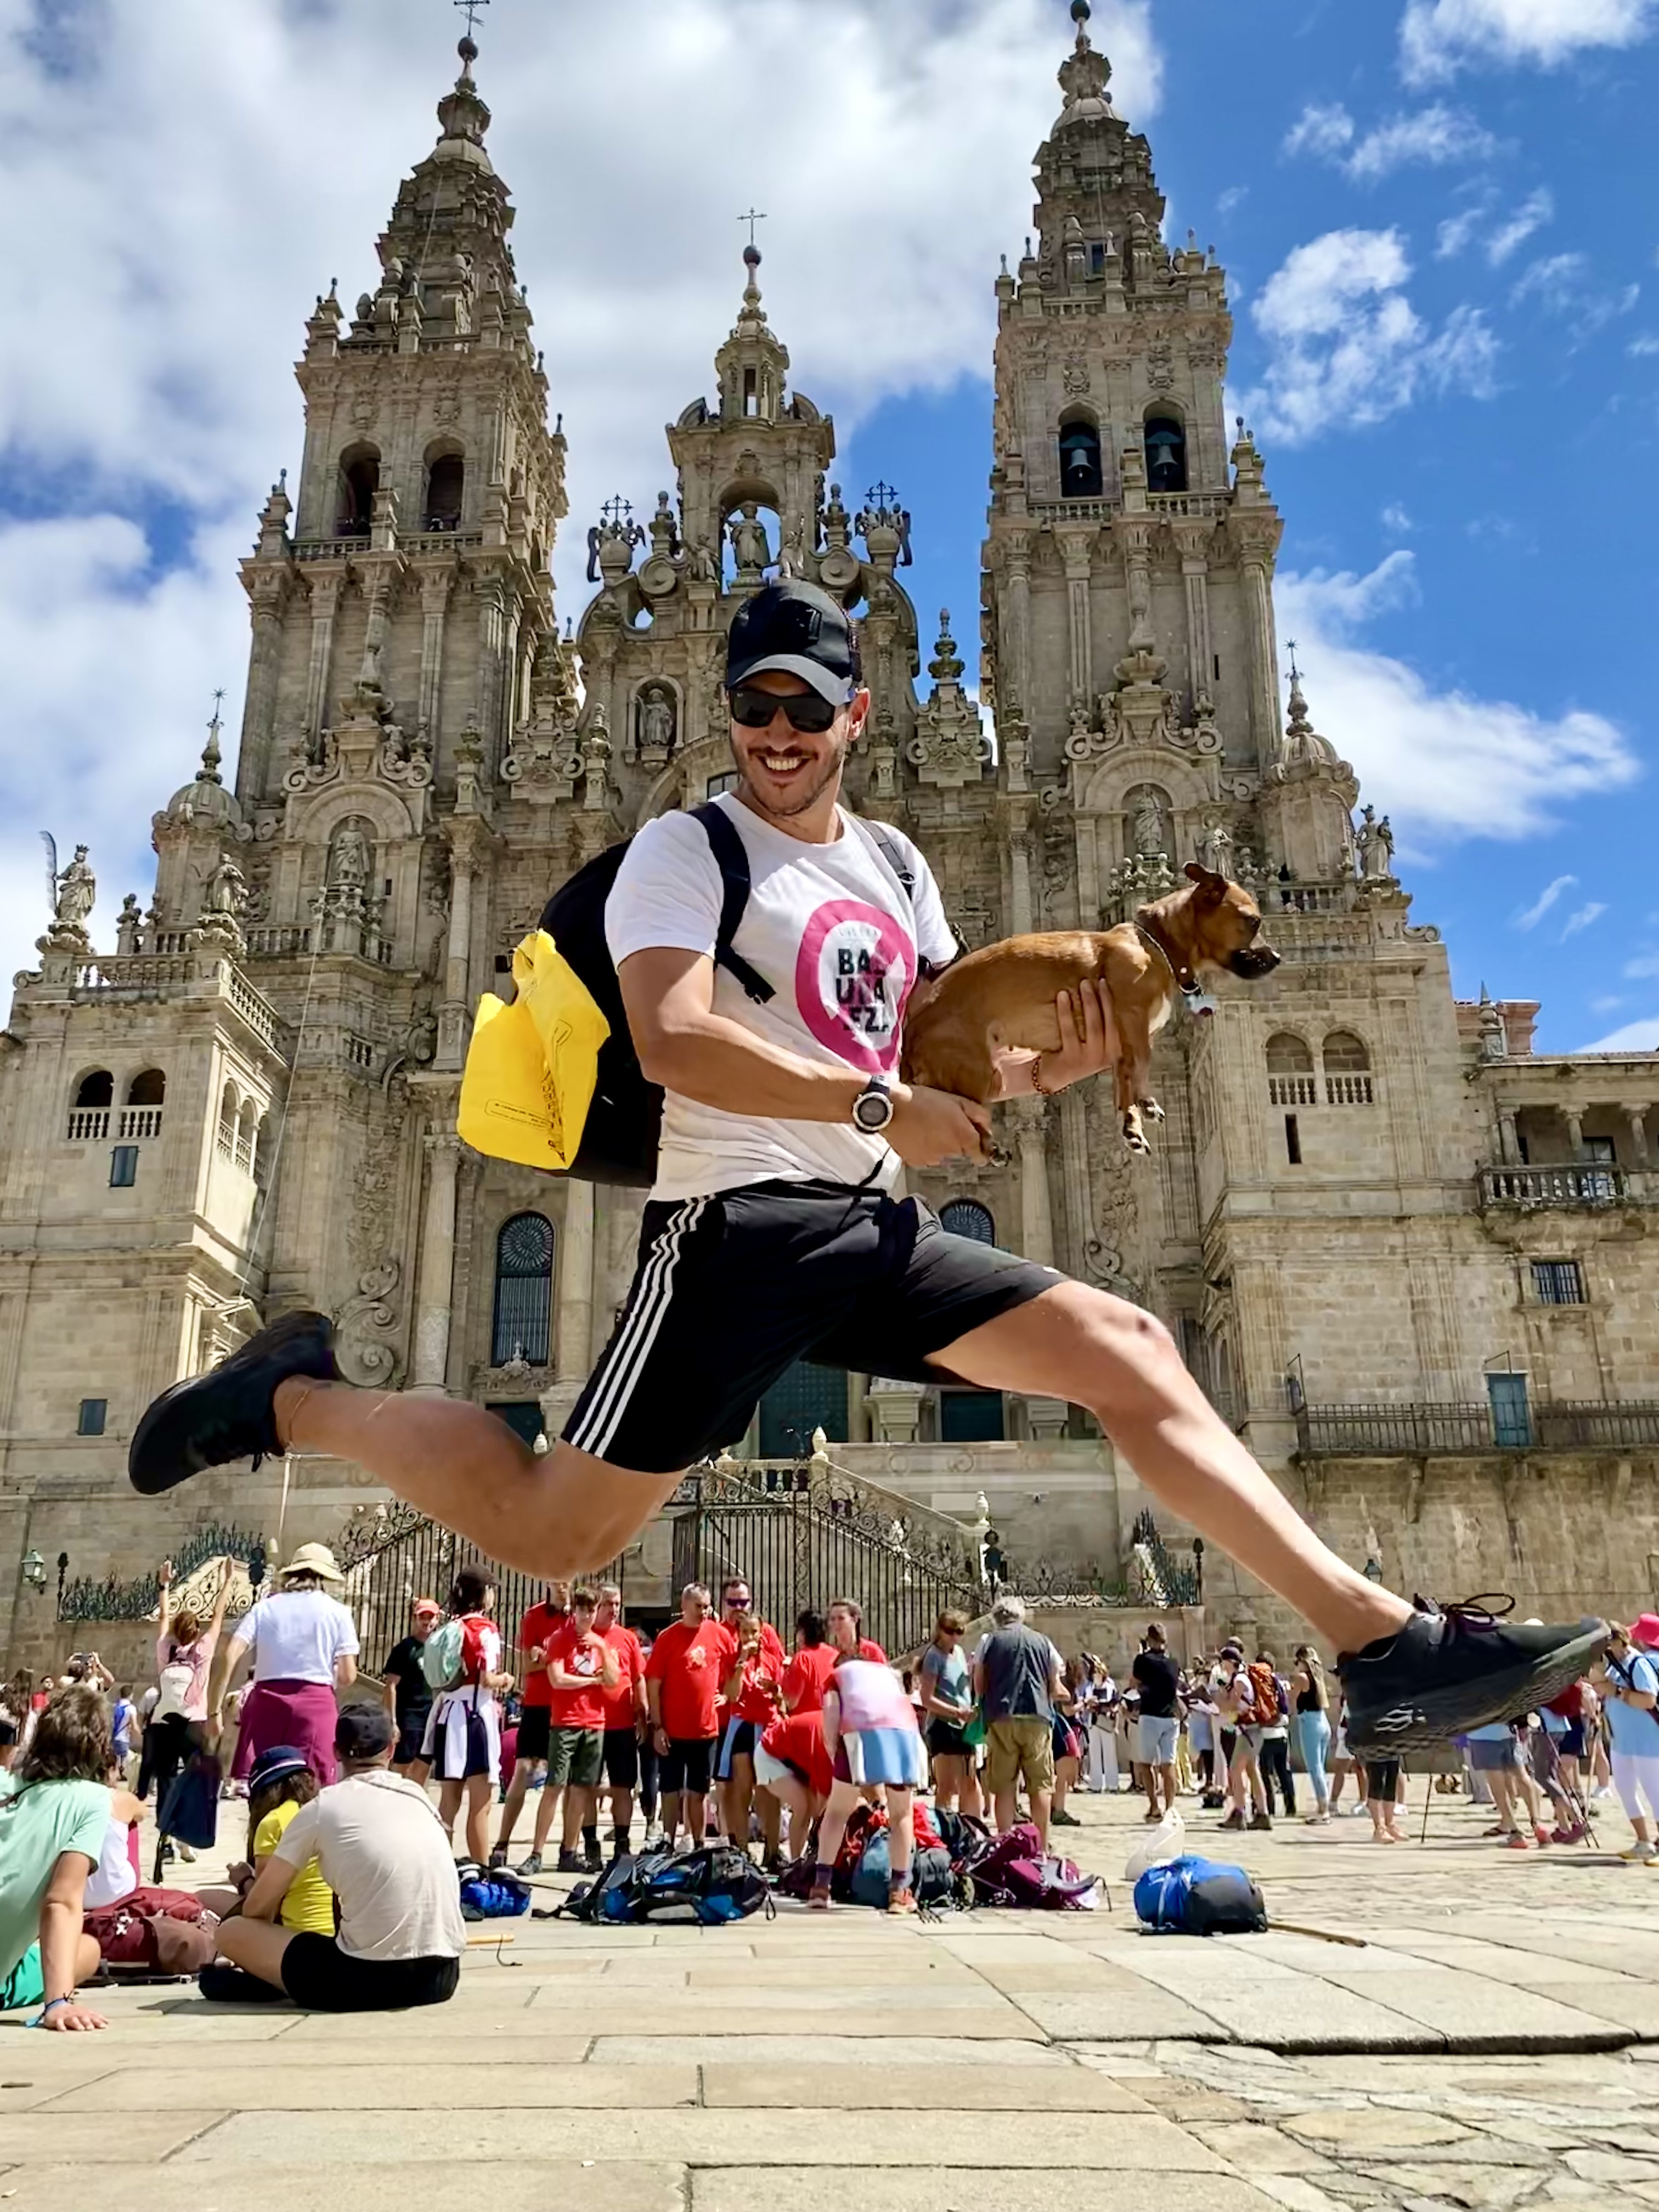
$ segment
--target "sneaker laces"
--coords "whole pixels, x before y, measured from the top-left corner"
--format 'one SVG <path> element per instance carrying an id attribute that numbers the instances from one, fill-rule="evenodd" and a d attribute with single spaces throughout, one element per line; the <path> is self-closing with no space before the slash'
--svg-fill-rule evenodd
<path id="1" fill-rule="evenodd" d="M 1414 1607 L 1421 1613 L 1441 1619 L 1453 1634 L 1492 1635 L 1501 1632 L 1504 1618 L 1513 1613 L 1516 1601 L 1509 1593 L 1483 1592 L 1470 1599 L 1441 1606 L 1425 1600 L 1419 1595 L 1413 1598 Z"/>

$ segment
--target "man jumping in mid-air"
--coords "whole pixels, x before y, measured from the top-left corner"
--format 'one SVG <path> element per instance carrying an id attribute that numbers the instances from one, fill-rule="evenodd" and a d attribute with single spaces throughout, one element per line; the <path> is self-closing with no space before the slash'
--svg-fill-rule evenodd
<path id="1" fill-rule="evenodd" d="M 657 1182 L 644 1212 L 636 1273 L 618 1323 L 557 1444 L 539 1458 L 497 1417 L 474 1403 L 356 1389 L 339 1380 L 325 1316 L 288 1313 L 213 1370 L 173 1386 L 143 1417 L 129 1455 L 136 1487 L 160 1492 L 207 1467 L 292 1449 L 354 1462 L 494 1559 L 547 1577 L 570 1576 L 616 1556 L 662 1506 L 686 1467 L 742 1436 L 764 1390 L 799 1356 L 921 1382 L 954 1382 L 1073 1401 L 1090 1409 L 1149 1491 L 1290 1604 L 1340 1654 L 1352 1750 L 1405 1750 L 1535 1705 L 1582 1674 L 1603 1642 L 1604 1626 L 1515 1626 L 1474 1608 L 1415 1607 L 1362 1576 L 1322 1544 L 1206 1401 L 1164 1327 L 1146 1311 L 1014 1255 L 947 1233 L 920 1200 L 890 1194 L 902 1169 L 988 1156 L 991 1117 L 982 1105 L 898 1079 L 903 1006 L 924 963 L 946 963 L 956 949 L 927 862 L 894 831 L 878 839 L 838 804 L 845 759 L 869 712 L 852 627 L 839 603 L 811 585 L 789 581 L 757 592 L 732 623 L 725 673 L 738 788 L 717 801 L 743 839 L 753 879 L 736 947 L 774 991 L 757 1005 L 714 960 L 723 882 L 702 825 L 679 811 L 650 821 L 634 840 L 608 899 L 605 928 L 642 1069 L 665 1093 Z M 1115 1058 L 1109 1004 L 1085 986 L 1079 1016 L 1061 997 L 1060 1050 L 1004 1057 L 1001 1095 L 1053 1094 Z"/>

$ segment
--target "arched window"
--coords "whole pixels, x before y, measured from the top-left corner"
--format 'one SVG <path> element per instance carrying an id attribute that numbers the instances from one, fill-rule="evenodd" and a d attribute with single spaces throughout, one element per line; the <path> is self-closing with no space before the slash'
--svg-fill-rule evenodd
<path id="1" fill-rule="evenodd" d="M 77 1085 L 68 1120 L 67 1141 L 100 1140 L 107 1135 L 114 1087 L 112 1075 L 106 1070 L 94 1070 L 83 1076 Z"/>
<path id="2" fill-rule="evenodd" d="M 252 1174 L 257 1185 L 263 1188 L 269 1183 L 270 1164 L 271 1132 L 270 1116 L 266 1115 L 258 1121 L 255 1133 Z"/>
<path id="3" fill-rule="evenodd" d="M 1064 498 L 1093 498 L 1101 496 L 1103 488 L 1100 435 L 1096 425 L 1086 418 L 1080 417 L 1062 422 L 1060 431 L 1060 490 Z"/>
<path id="4" fill-rule="evenodd" d="M 234 1160 L 240 1104 L 240 1096 L 234 1083 L 227 1080 L 222 1093 L 216 1141 L 217 1152 L 228 1160 Z"/>
<path id="5" fill-rule="evenodd" d="M 957 1200 L 947 1202 L 940 1210 L 939 1224 L 947 1232 L 988 1245 L 995 1243 L 994 1218 L 989 1210 L 978 1201 L 969 1200 Z"/>
<path id="6" fill-rule="evenodd" d="M 154 1068 L 143 1071 L 132 1079 L 127 1087 L 125 1106 L 121 1115 L 118 1135 L 123 1140 L 137 1140 L 160 1135 L 167 1078 L 162 1071 Z"/>
<path id="7" fill-rule="evenodd" d="M 465 462 L 459 452 L 441 452 L 428 459 L 422 527 L 428 531 L 451 531 L 459 528 L 461 518 L 465 483 Z"/>
<path id="8" fill-rule="evenodd" d="M 1327 1103 L 1333 1105 L 1355 1105 L 1373 1103 L 1373 1088 L 1369 1053 L 1364 1042 L 1352 1032 L 1337 1030 L 1326 1035 L 1322 1049 Z"/>
<path id="9" fill-rule="evenodd" d="M 1271 1105 L 1295 1107 L 1316 1103 L 1317 1096 L 1312 1051 L 1305 1041 L 1295 1033 L 1279 1032 L 1268 1038 L 1266 1055 Z"/>
<path id="10" fill-rule="evenodd" d="M 336 526 L 336 537 L 350 538 L 369 535 L 374 497 L 379 487 L 380 454 L 373 446 L 349 448 L 341 459 Z"/>
<path id="11" fill-rule="evenodd" d="M 491 1364 L 498 1368 L 520 1357 L 533 1366 L 544 1365 L 550 1358 L 554 1231 L 545 1216 L 527 1212 L 511 1218 L 501 1227 L 497 1244 Z"/>
<path id="12" fill-rule="evenodd" d="M 1148 489 L 1159 493 L 1179 493 L 1188 489 L 1185 429 L 1180 420 L 1171 413 L 1161 412 L 1147 417 L 1144 435 L 1146 465 Z"/>
<path id="13" fill-rule="evenodd" d="M 243 1104 L 238 1121 L 234 1156 L 236 1165 L 248 1174 L 252 1172 L 257 1123 L 256 1108 L 250 1099 Z"/>

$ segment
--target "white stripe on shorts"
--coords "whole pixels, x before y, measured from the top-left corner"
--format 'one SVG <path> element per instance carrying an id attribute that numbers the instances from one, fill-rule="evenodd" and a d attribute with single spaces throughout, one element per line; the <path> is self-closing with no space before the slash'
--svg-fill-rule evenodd
<path id="1" fill-rule="evenodd" d="M 603 1458 L 623 1419 L 632 1391 L 644 1369 L 671 1300 L 673 1274 L 684 1237 L 693 1230 L 708 1203 L 704 1197 L 685 1201 L 657 1235 L 641 1276 L 639 1297 L 609 1356 L 609 1366 L 599 1385 L 580 1429 L 570 1440 L 578 1449 Z"/>

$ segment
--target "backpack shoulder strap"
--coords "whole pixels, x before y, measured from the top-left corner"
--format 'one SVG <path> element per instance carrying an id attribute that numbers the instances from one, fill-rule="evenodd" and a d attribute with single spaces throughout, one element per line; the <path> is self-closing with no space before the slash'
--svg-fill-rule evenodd
<path id="1" fill-rule="evenodd" d="M 855 824 L 860 833 L 874 846 L 897 878 L 912 908 L 913 922 L 917 880 L 913 865 L 890 826 L 881 822 L 850 815 L 847 817 Z M 952 963 L 938 963 L 921 958 L 919 969 L 923 979 L 931 980 Z M 951 960 L 961 957 L 967 949 L 959 932 L 951 924 L 957 948 Z"/>
<path id="2" fill-rule="evenodd" d="M 724 810 L 712 801 L 692 810 L 706 835 L 722 878 L 723 897 L 714 957 L 716 965 L 725 968 L 754 1003 L 765 1004 L 775 995 L 773 987 L 734 949 L 733 939 L 746 908 L 752 884 L 747 852 L 738 832 Z"/>

